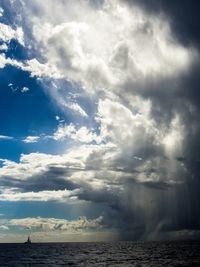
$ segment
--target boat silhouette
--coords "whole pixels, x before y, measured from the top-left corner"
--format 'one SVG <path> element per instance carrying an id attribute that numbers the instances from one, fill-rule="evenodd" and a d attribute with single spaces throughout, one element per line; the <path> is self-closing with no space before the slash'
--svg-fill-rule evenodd
<path id="1" fill-rule="evenodd" d="M 27 241 L 23 243 L 26 244 L 31 244 L 31 242 L 32 244 L 31 239 L 29 234 Z"/>

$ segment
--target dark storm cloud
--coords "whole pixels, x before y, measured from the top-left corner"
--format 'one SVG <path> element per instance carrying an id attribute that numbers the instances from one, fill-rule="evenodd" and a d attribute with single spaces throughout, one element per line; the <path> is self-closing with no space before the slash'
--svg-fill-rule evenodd
<path id="1" fill-rule="evenodd" d="M 91 6 L 96 8 L 100 8 L 104 2 L 104 0 L 89 0 L 89 2 Z"/>
<path id="2" fill-rule="evenodd" d="M 137 238 L 142 236 L 142 232 L 146 229 L 148 234 L 152 231 L 154 238 L 156 237 L 167 236 L 170 231 L 174 233 L 177 231 L 187 229 L 191 231 L 195 228 L 195 231 L 199 230 L 200 226 L 200 218 L 198 206 L 200 202 L 200 196 L 199 192 L 200 184 L 200 138 L 200 93 L 199 89 L 200 79 L 199 64 L 194 65 L 188 73 L 178 79 L 171 79 L 167 81 L 160 81 L 155 83 L 150 81 L 147 86 L 148 90 L 145 88 L 138 89 L 138 94 L 143 96 L 143 98 L 149 99 L 153 102 L 151 113 L 158 126 L 168 128 L 175 114 L 178 114 L 181 119 L 181 123 L 184 127 L 184 132 L 182 132 L 182 137 L 184 138 L 182 154 L 177 153 L 174 159 L 187 168 L 186 183 L 185 185 L 170 187 L 164 183 L 155 182 L 147 182 L 146 186 L 152 187 L 170 192 L 176 197 L 172 200 L 169 195 L 161 195 L 157 201 L 161 203 L 163 200 L 167 208 L 165 214 L 160 213 L 163 208 L 161 204 L 156 207 L 158 218 L 152 217 L 150 215 L 148 228 L 147 230 L 146 217 L 142 219 L 137 230 L 131 229 L 126 233 L 122 231 L 122 236 L 126 238 Z M 134 212 L 133 211 L 128 224 L 133 220 L 137 221 L 133 216 Z M 193 232 L 192 238 L 198 238 L 198 232 Z M 177 178 L 182 176 L 181 172 L 176 173 Z M 161 176 L 165 173 L 160 169 L 158 171 Z M 187 238 L 187 233 L 185 233 L 182 238 Z M 127 226 L 121 226 L 121 228 L 127 229 Z M 149 158 L 153 157 L 150 153 Z M 153 221 L 158 223 L 151 224 Z M 159 156 L 163 156 L 160 152 Z M 157 231 L 153 233 L 153 229 Z M 175 211 L 172 207 L 175 207 Z"/>
<path id="3" fill-rule="evenodd" d="M 136 3 L 143 8 L 147 9 L 147 12 L 151 12 L 155 15 L 160 12 L 164 13 L 168 16 L 170 20 L 171 26 L 177 38 L 186 45 L 190 45 L 193 44 L 199 46 L 200 44 L 200 33 L 199 29 L 200 21 L 200 5 L 199 1 L 195 0 L 167 0 L 169 1 L 163 0 L 127 0 L 131 4 Z"/>
<path id="4" fill-rule="evenodd" d="M 170 128 L 172 121 L 177 114 L 180 118 L 181 124 L 184 128 L 182 135 L 184 139 L 183 146 L 183 151 L 180 155 L 178 150 L 174 158 L 174 159 L 185 164 L 189 170 L 188 179 L 195 179 L 199 180 L 200 169 L 199 165 L 200 153 L 200 142 L 199 138 L 200 134 L 200 125 L 199 121 L 200 117 L 200 92 L 199 88 L 200 82 L 200 62 L 196 61 L 187 72 L 185 72 L 179 76 L 162 79 L 150 79 L 145 83 L 134 84 L 130 81 L 123 85 L 124 89 L 130 96 L 134 87 L 134 92 L 144 99 L 150 99 L 152 103 L 151 115 L 157 124 L 157 128 L 166 130 Z M 158 156 L 166 160 L 167 162 L 167 156 L 160 146 L 157 147 L 150 143 L 149 147 L 145 146 L 143 150 L 139 151 L 139 155 L 144 159 L 152 158 Z M 123 95 L 119 96 L 123 99 Z"/>
<path id="5" fill-rule="evenodd" d="M 80 200 L 88 201 L 97 205 L 104 205 L 108 208 L 104 215 L 104 225 L 109 228 L 117 228 L 121 239 L 132 239 L 161 238 L 166 232 L 184 229 L 193 230 L 198 228 L 200 220 L 198 202 L 198 187 L 196 182 L 177 185 L 171 185 L 164 182 L 138 182 L 133 176 L 140 172 L 132 172 L 133 177 L 127 178 L 127 172 L 122 172 L 119 180 L 115 180 L 116 171 L 111 172 L 96 170 L 91 178 L 88 170 L 82 170 L 66 168 L 62 168 L 55 166 L 50 166 L 40 174 L 33 175 L 24 180 L 16 179 L 9 177 L 1 178 L 1 186 L 18 188 L 21 192 L 37 192 L 45 190 L 73 190 L 79 188 L 82 190 L 77 195 Z M 107 181 L 105 186 L 92 186 L 94 177 L 98 182 Z M 160 171 L 155 168 L 143 170 L 143 173 L 158 173 L 160 176 Z M 72 179 L 72 175 L 81 171 L 81 180 Z"/>
<path id="6" fill-rule="evenodd" d="M 164 202 L 166 206 L 166 212 L 162 213 L 162 205 L 157 205 L 157 218 L 155 218 L 155 225 L 149 225 L 149 230 L 157 229 L 157 234 L 171 231 L 175 231 L 187 229 L 192 230 L 192 229 L 199 230 L 200 226 L 200 216 L 198 210 L 198 203 L 200 203 L 200 196 L 199 192 L 200 184 L 200 138 L 200 87 L 200 63 L 198 58 L 193 64 L 188 71 L 183 73 L 177 77 L 172 77 L 165 79 L 151 79 L 147 82 L 134 85 L 131 81 L 123 87 L 131 93 L 133 89 L 144 99 L 150 99 L 152 103 L 151 115 L 159 127 L 167 130 L 176 114 L 180 117 L 181 123 L 184 127 L 182 134 L 183 139 L 184 138 L 182 154 L 177 153 L 174 160 L 186 167 L 188 172 L 187 173 L 186 184 L 179 185 L 171 187 L 163 182 L 146 182 L 145 186 L 149 187 L 149 190 L 162 189 L 161 192 L 167 192 L 158 198 L 160 203 Z M 154 15 L 161 14 L 165 14 L 169 20 L 173 35 L 182 45 L 189 47 L 194 47 L 200 50 L 200 31 L 198 25 L 200 25 L 200 3 L 197 1 L 186 1 L 144 0 L 140 1 L 134 0 L 129 2 L 131 6 L 137 2 L 137 5 Z M 140 232 L 141 236 L 143 231 L 148 227 L 145 222 L 146 218 L 141 218 L 140 226 L 135 232 L 134 227 L 126 233 L 124 231 L 125 236 L 130 236 Z M 134 210 L 126 221 L 128 225 L 120 227 L 128 230 L 128 226 L 133 221 L 137 222 L 136 210 Z M 163 151 L 156 151 L 159 156 L 167 158 Z M 150 224 L 154 221 L 153 216 L 149 220 Z M 176 177 L 181 176 L 181 173 L 177 172 Z M 176 197 L 169 199 L 171 194 Z M 162 169 L 158 170 L 162 176 Z M 150 153 L 149 159 L 154 155 Z M 194 232 L 193 238 L 196 237 Z M 153 215 L 153 208 L 151 208 Z M 175 208 L 169 208 L 170 206 Z"/>
<path id="7" fill-rule="evenodd" d="M 50 167 L 49 169 L 44 172 L 30 176 L 28 179 L 24 180 L 19 179 L 12 177 L 7 176 L 5 177 L 1 177 L 1 186 L 3 186 L 13 188 L 13 187 L 17 188 L 22 192 L 32 192 L 30 191 L 37 192 L 47 190 L 73 190 L 79 188 L 80 188 L 80 186 L 66 179 L 72 174 L 73 170 L 56 167 Z"/>
<path id="8" fill-rule="evenodd" d="M 152 109 L 152 114 L 153 118 L 157 121 L 158 125 L 165 125 L 166 129 L 169 127 L 172 120 L 175 114 L 178 114 L 181 120 L 181 123 L 184 127 L 184 131 L 181 135 L 184 137 L 183 152 L 182 156 L 177 153 L 177 160 L 183 162 L 190 170 L 190 176 L 196 179 L 199 179 L 200 168 L 198 162 L 199 157 L 200 159 L 200 142 L 199 138 L 200 134 L 200 126 L 199 122 L 200 116 L 200 92 L 199 88 L 200 80 L 200 64 L 196 64 L 190 71 L 183 76 L 178 79 L 174 80 L 162 81 L 156 84 L 151 85 L 149 82 L 149 89 L 143 92 L 143 97 L 151 99 L 153 104 Z"/>

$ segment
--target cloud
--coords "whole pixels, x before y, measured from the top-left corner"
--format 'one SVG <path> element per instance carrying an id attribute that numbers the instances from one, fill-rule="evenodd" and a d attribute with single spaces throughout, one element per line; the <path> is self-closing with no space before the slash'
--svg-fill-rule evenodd
<path id="1" fill-rule="evenodd" d="M 88 91 L 101 90 L 105 88 L 112 90 L 129 80 L 134 83 L 139 79 L 172 77 L 187 70 L 196 56 L 196 51 L 192 48 L 186 48 L 172 38 L 168 21 L 160 15 L 156 17 L 135 6 L 132 9 L 125 4 L 115 0 L 106 0 L 101 6 L 101 8 L 94 8 L 90 6 L 89 2 L 85 1 L 82 4 L 78 1 L 73 4 L 68 2 L 57 5 L 52 2 L 50 4 L 45 2 L 41 4 L 39 1 L 34 1 L 33 5 L 43 11 L 43 17 L 32 14 L 33 32 L 36 41 L 43 44 L 47 65 L 54 66 L 61 77 L 65 77 L 71 81 L 78 82 Z M 49 18 L 53 9 L 57 15 L 59 10 L 58 24 L 55 23 L 55 18 Z M 70 14 L 67 16 L 61 12 L 61 7 L 65 10 L 70 10 Z M 84 10 L 83 14 L 76 10 Z M 94 16 L 96 19 L 94 23 Z"/>
<path id="2" fill-rule="evenodd" d="M 2 41 L 6 43 L 8 43 L 13 39 L 17 40 L 21 45 L 24 45 L 24 35 L 23 31 L 21 27 L 19 27 L 15 29 L 12 28 L 8 25 L 1 23 L 0 24 L 0 37 L 1 41 Z"/>
<path id="3" fill-rule="evenodd" d="M 132 183 L 140 183 L 148 186 L 147 182 L 152 182 L 152 186 L 157 187 L 156 184 L 164 183 L 170 187 L 186 180 L 187 169 L 176 161 L 171 161 L 172 173 L 168 171 L 169 162 L 158 157 L 150 158 L 147 160 L 135 160 L 134 156 L 128 151 L 123 152 L 115 145 L 111 143 L 97 145 L 84 145 L 71 148 L 66 154 L 60 155 L 54 155 L 38 153 L 33 153 L 21 156 L 19 163 L 7 160 L 3 160 L 3 165 L 0 169 L 1 185 L 3 185 L 1 199 L 17 201 L 24 199 L 35 201 L 40 200 L 50 200 L 61 201 L 69 192 L 75 195 L 78 199 L 85 200 L 94 200 L 95 194 L 97 194 L 97 202 L 105 201 L 105 198 L 100 196 L 112 192 L 112 196 L 117 198 L 120 191 L 126 189 L 127 184 Z M 110 205 L 109 200 L 106 204 Z M 59 191 L 54 192 L 55 189 Z"/>
<path id="4" fill-rule="evenodd" d="M 94 141 L 94 142 L 99 143 L 101 142 L 101 137 L 96 135 L 96 133 L 92 132 L 86 127 L 82 127 L 78 129 L 76 129 L 75 125 L 73 125 L 72 123 L 68 125 L 60 125 L 57 130 L 54 134 L 53 138 L 56 140 L 62 140 L 68 138 L 70 138 L 76 141 L 78 141 L 82 143 L 90 143 Z"/>
<path id="5" fill-rule="evenodd" d="M 4 11 L 0 6 L 0 17 L 2 17 L 4 12 Z"/>
<path id="6" fill-rule="evenodd" d="M 56 79 L 62 78 L 55 68 L 55 67 L 40 63 L 39 61 L 35 59 L 27 60 L 23 62 L 15 60 L 5 56 L 5 54 L 0 54 L 0 68 L 4 68 L 6 65 L 10 65 L 28 72 L 30 72 L 32 77 L 36 76 L 39 77 L 53 77 Z"/>
<path id="7" fill-rule="evenodd" d="M 93 5 L 88 1 L 76 1 L 72 3 L 68 1 L 57 4 L 53 1 L 45 1 L 42 3 L 39 1 L 32 1 L 27 4 L 25 0 L 23 10 L 33 35 L 36 48 L 38 52 L 38 58 L 33 58 L 22 63 L 12 61 L 9 59 L 2 59 L 2 67 L 6 64 L 11 64 L 24 70 L 30 72 L 32 76 L 43 78 L 50 78 L 55 80 L 56 88 L 49 88 L 48 91 L 58 104 L 71 109 L 85 118 L 88 115 L 77 102 L 73 103 L 67 99 L 68 90 L 60 90 L 60 78 L 68 81 L 72 87 L 80 87 L 83 92 L 98 97 L 103 92 L 106 97 L 117 96 L 128 101 L 132 96 L 137 94 L 140 87 L 150 83 L 178 77 L 187 72 L 199 56 L 197 50 L 192 46 L 186 47 L 176 40 L 171 31 L 169 18 L 160 13 L 155 16 L 134 4 L 130 6 L 125 2 L 120 2 L 116 0 L 107 0 L 97 5 Z M 42 12 L 43 16 L 38 15 L 35 10 Z M 148 86 L 140 89 L 148 92 Z M 55 12 L 55 18 L 51 17 L 52 12 Z M 67 10 L 67 16 L 63 10 Z"/>
<path id="8" fill-rule="evenodd" d="M 88 117 L 87 113 L 85 112 L 81 106 L 77 103 L 68 103 L 64 105 L 66 106 L 66 107 L 74 111 L 80 115 L 84 117 Z"/>
<path id="9" fill-rule="evenodd" d="M 0 230 L 1 230 L 5 231 L 6 229 L 6 231 L 9 230 L 9 227 L 5 225 L 0 225 Z"/>
<path id="10" fill-rule="evenodd" d="M 31 76 L 42 77 L 49 77 L 57 79 L 62 78 L 62 76 L 57 70 L 56 66 L 54 66 L 50 64 L 46 63 L 48 64 L 40 63 L 37 59 L 33 58 L 35 59 L 28 60 L 23 63 L 25 64 L 20 64 L 19 66 L 22 70 L 27 71 L 31 73 Z"/>
<path id="11" fill-rule="evenodd" d="M 30 89 L 27 87 L 23 87 L 21 90 L 22 93 L 25 93 L 29 91 Z"/>
<path id="12" fill-rule="evenodd" d="M 19 226 L 30 229 L 34 229 L 42 231 L 68 231 L 69 233 L 73 233 L 85 231 L 89 231 L 93 229 L 97 230 L 103 227 L 102 223 L 103 217 L 99 217 L 94 219 L 88 219 L 85 217 L 79 217 L 77 220 L 71 221 L 63 219 L 49 218 L 43 218 L 39 217 L 33 218 L 13 219 L 9 221 L 9 224 L 12 225 Z"/>
<path id="13" fill-rule="evenodd" d="M 13 137 L 10 136 L 0 135 L 0 140 L 13 140 Z"/>
<path id="14" fill-rule="evenodd" d="M 165 219 L 166 217 L 181 216 L 182 205 L 186 205 L 185 201 L 178 204 L 178 208 L 171 209 L 172 203 L 175 205 L 174 200 L 170 195 L 174 192 L 175 196 L 179 195 L 181 199 L 184 197 L 185 184 L 175 180 L 184 178 L 184 167 L 182 173 L 178 171 L 175 177 L 171 176 L 167 169 L 169 165 L 168 163 L 164 166 L 164 160 L 158 158 L 146 160 L 135 160 L 134 157 L 128 159 L 126 154 L 121 154 L 121 150 L 115 145 L 111 143 L 110 144 L 92 145 L 82 145 L 69 150 L 65 155 L 50 155 L 39 153 L 34 153 L 26 155 L 22 155 L 19 163 L 4 160 L 3 166 L 0 170 L 1 185 L 2 185 L 0 197 L 2 201 L 50 201 L 76 203 L 84 201 L 98 205 L 105 205 L 109 211 L 105 213 L 105 223 L 108 227 L 115 228 L 122 234 L 121 238 L 126 238 L 126 232 L 129 231 L 129 237 L 134 238 L 141 238 L 149 235 L 157 226 L 153 218 L 157 212 L 158 221 Z M 163 207 L 160 201 L 160 193 L 165 203 L 164 214 L 161 211 Z M 135 231 L 134 228 L 141 228 L 141 232 Z M 149 223 L 147 227 L 146 223 L 147 219 Z M 176 170 L 176 164 L 173 170 L 172 171 Z M 139 210 L 142 213 L 138 215 Z M 173 221 L 171 225 L 173 230 Z M 174 163 L 172 160 L 172 167 Z"/>
<path id="15" fill-rule="evenodd" d="M 22 68 L 23 67 L 23 63 L 19 62 L 16 60 L 9 58 L 6 57 L 5 54 L 1 53 L 3 54 L 0 54 L 0 70 L 1 68 L 3 69 L 6 65 L 10 65 L 18 68 Z"/>
<path id="16" fill-rule="evenodd" d="M 27 136 L 24 140 L 23 138 L 23 142 L 26 143 L 35 143 L 39 141 L 40 137 L 38 136 Z"/>
<path id="17" fill-rule="evenodd" d="M 126 1 L 132 4 L 136 4 L 141 7 L 146 9 L 147 12 L 151 12 L 153 14 L 161 13 L 165 13 L 171 22 L 171 27 L 174 35 L 182 42 L 186 45 L 194 45 L 199 47 L 200 41 L 200 36 L 198 31 L 195 26 L 199 24 L 199 3 L 194 0 L 189 2 L 186 0 L 182 1 L 182 8 L 180 9 L 179 3 L 172 0 L 167 1 L 161 0 L 157 1 L 153 0 L 149 1 L 143 0 L 142 1 L 134 0 L 135 1 L 129 0 L 131 1 Z M 191 16 L 188 16 L 188 10 L 190 10 Z"/>
<path id="18" fill-rule="evenodd" d="M 0 51 L 7 51 L 8 49 L 8 48 L 7 44 L 4 43 L 0 45 Z"/>
<path id="19" fill-rule="evenodd" d="M 127 149 L 127 148 L 137 153 L 139 148 L 144 144 L 147 149 L 148 143 L 152 146 L 157 144 L 159 141 L 159 132 L 154 122 L 148 113 L 144 114 L 140 113 L 140 109 L 134 113 L 128 108 L 118 102 L 107 99 L 105 100 L 100 100 L 98 104 L 98 108 L 97 119 L 100 123 L 101 136 L 105 138 L 111 138 L 114 142 L 119 144 L 122 148 Z M 140 104 L 143 105 L 143 103 Z"/>
<path id="20" fill-rule="evenodd" d="M 46 201 L 52 201 L 63 202 L 68 201 L 69 203 L 73 203 L 78 202 L 77 200 L 77 196 L 79 192 L 79 190 L 78 189 L 70 191 L 71 190 L 54 190 L 35 192 L 21 192 L 17 189 L 14 188 L 10 189 L 0 189 L 1 194 L 0 197 L 0 201 L 13 201 L 11 202 L 20 201 L 41 201 L 39 202 Z"/>

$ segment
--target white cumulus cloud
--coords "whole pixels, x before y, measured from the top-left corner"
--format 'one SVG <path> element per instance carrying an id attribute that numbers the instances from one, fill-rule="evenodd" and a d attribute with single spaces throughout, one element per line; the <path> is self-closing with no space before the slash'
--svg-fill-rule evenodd
<path id="1" fill-rule="evenodd" d="M 14 29 L 8 25 L 1 23 L 0 24 L 0 38 L 3 42 L 8 43 L 13 39 L 17 40 L 21 45 L 24 45 L 24 35 L 23 31 L 21 27 L 19 27 L 15 29 Z"/>
<path id="2" fill-rule="evenodd" d="M 91 132 L 88 128 L 84 126 L 78 129 L 76 129 L 75 125 L 71 123 L 72 124 L 66 125 L 60 125 L 57 130 L 54 134 L 53 138 L 56 140 L 61 140 L 66 138 L 70 138 L 76 141 L 78 141 L 84 143 L 90 143 L 94 141 L 97 143 L 100 143 L 101 141 L 101 137 L 97 135 L 96 134 L 95 132 Z"/>

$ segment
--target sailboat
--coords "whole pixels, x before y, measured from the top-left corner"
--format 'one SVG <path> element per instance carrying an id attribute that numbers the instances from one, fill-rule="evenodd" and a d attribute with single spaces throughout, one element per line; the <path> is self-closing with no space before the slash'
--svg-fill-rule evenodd
<path id="1" fill-rule="evenodd" d="M 32 244 L 31 239 L 29 234 L 27 241 L 23 243 L 27 244 L 31 244 L 31 242 Z"/>

